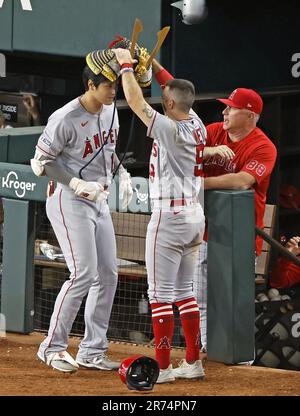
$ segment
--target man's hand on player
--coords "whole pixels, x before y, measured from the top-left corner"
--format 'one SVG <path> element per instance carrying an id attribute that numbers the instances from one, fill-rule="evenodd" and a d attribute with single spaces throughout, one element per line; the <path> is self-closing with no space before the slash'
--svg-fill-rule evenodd
<path id="1" fill-rule="evenodd" d="M 205 147 L 204 150 L 204 159 L 206 159 L 213 156 L 218 155 L 223 158 L 230 160 L 234 158 L 235 154 L 232 149 L 231 149 L 226 145 L 218 145 L 220 146 L 209 147 Z"/>
<path id="2" fill-rule="evenodd" d="M 113 49 L 114 52 L 117 60 L 120 65 L 127 63 L 133 64 L 137 62 L 137 60 L 132 58 L 129 50 L 128 49 L 116 48 L 118 49 Z"/>

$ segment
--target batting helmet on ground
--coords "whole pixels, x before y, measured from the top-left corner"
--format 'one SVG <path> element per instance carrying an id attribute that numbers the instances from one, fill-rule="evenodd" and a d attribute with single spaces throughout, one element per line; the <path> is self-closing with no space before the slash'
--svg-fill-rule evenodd
<path id="1" fill-rule="evenodd" d="M 159 375 L 159 366 L 157 361 L 149 357 L 140 355 L 138 355 L 127 358 L 122 362 L 118 371 L 121 379 L 124 384 L 127 384 L 127 387 L 131 390 L 139 390 L 143 391 L 148 390 L 152 390 L 154 385 L 156 382 Z"/>

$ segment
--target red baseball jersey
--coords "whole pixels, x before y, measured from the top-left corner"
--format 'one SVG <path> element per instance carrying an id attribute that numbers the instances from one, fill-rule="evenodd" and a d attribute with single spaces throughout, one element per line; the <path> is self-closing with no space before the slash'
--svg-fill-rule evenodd
<path id="1" fill-rule="evenodd" d="M 271 274 L 270 283 L 271 287 L 279 288 L 287 288 L 295 285 L 300 284 L 300 267 L 295 264 L 291 261 L 285 257 L 279 257 L 273 269 Z"/>
<path id="2" fill-rule="evenodd" d="M 275 164 L 277 153 L 276 147 L 266 135 L 257 127 L 247 136 L 243 139 L 237 142 L 232 142 L 229 137 L 227 131 L 223 129 L 223 122 L 219 122 L 207 125 L 207 139 L 206 146 L 211 147 L 219 145 L 226 145 L 234 151 L 235 157 L 231 160 L 226 160 L 218 155 L 212 157 L 205 160 L 204 167 L 204 176 L 208 177 L 217 176 L 229 173 L 235 173 L 244 171 L 252 175 L 256 181 L 253 187 L 255 194 L 255 219 L 257 227 L 264 228 L 263 222 L 266 200 L 266 195 L 270 180 L 270 176 Z M 261 238 L 257 236 L 256 241 L 256 254 L 260 255 L 263 242 Z"/>

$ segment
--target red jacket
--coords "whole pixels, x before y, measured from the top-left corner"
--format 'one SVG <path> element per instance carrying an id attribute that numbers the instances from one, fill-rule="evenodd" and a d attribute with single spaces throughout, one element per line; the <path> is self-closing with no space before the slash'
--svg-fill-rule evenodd
<path id="1" fill-rule="evenodd" d="M 295 264 L 291 261 L 285 257 L 279 257 L 273 269 L 271 274 L 270 283 L 271 287 L 279 288 L 287 288 L 295 285 L 300 284 L 300 267 Z"/>

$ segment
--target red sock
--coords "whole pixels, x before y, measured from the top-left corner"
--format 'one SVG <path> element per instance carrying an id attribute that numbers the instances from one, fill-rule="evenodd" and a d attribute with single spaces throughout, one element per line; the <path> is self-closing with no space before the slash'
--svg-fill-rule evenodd
<path id="1" fill-rule="evenodd" d="M 196 301 L 194 297 L 181 301 L 175 303 L 178 308 L 180 315 L 181 324 L 182 326 L 186 344 L 186 360 L 188 363 L 193 362 L 199 359 L 199 343 L 200 329 L 199 331 L 200 317 L 199 308 Z"/>
<path id="2" fill-rule="evenodd" d="M 155 340 L 155 347 L 156 359 L 159 363 L 160 369 L 166 369 L 170 365 L 170 361 L 171 345 L 173 335 L 174 327 L 174 321 L 173 308 L 172 304 L 162 303 L 155 303 L 151 304 L 152 312 L 152 321 Z"/>

